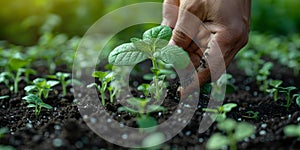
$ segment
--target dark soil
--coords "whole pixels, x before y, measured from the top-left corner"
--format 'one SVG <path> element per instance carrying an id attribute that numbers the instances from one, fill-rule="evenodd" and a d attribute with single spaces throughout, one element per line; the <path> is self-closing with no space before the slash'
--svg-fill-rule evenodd
<path id="1" fill-rule="evenodd" d="M 61 90 L 60 86 L 56 86 L 50 93 L 49 98 L 44 101 L 54 107 L 50 110 L 43 109 L 40 116 L 35 116 L 32 108 L 26 108 L 27 104 L 21 99 L 25 94 L 23 90 L 16 94 L 12 94 L 6 89 L 4 85 L 0 85 L 1 90 L 0 95 L 10 95 L 10 98 L 0 100 L 0 127 L 8 127 L 11 131 L 2 138 L 1 137 L 0 145 L 10 145 L 18 149 L 89 149 L 126 149 L 113 144 L 102 139 L 93 132 L 86 124 L 83 118 L 78 111 L 77 101 L 72 94 L 83 94 L 81 93 L 72 93 L 72 89 L 70 86 L 68 95 L 64 97 L 60 96 Z M 256 134 L 238 144 L 239 149 L 280 149 L 284 150 L 289 149 L 300 149 L 300 142 L 295 138 L 291 138 L 284 136 L 283 129 L 287 124 L 298 124 L 300 121 L 300 115 L 299 108 L 294 101 L 288 111 L 283 105 L 286 104 L 282 95 L 276 104 L 271 97 L 259 91 L 255 82 L 249 79 L 233 64 L 228 70 L 234 77 L 233 85 L 237 86 L 236 92 L 226 96 L 224 103 L 233 102 L 238 104 L 238 107 L 234 108 L 227 116 L 238 121 L 246 121 L 251 123 L 256 126 Z M 201 95 L 198 108 L 189 124 L 176 136 L 162 145 L 161 149 L 205 149 L 205 145 L 209 137 L 215 132 L 219 132 L 216 128 L 215 122 L 206 132 L 200 134 L 197 132 L 203 113 L 202 108 L 205 108 L 208 102 L 208 97 Z M 162 122 L 172 115 L 178 104 L 178 101 L 174 100 L 176 96 L 176 85 L 173 85 L 169 90 L 167 98 L 162 105 L 169 110 L 161 113 L 153 113 L 150 115 L 158 119 L 158 123 Z M 299 78 L 289 74 L 293 71 L 279 65 L 275 65 L 271 78 L 284 80 L 286 86 L 296 85 L 300 90 L 300 85 L 295 83 L 300 83 Z M 106 110 L 113 116 L 113 119 L 124 123 L 124 125 L 136 127 L 136 119 L 130 114 L 116 111 L 120 104 L 107 104 Z M 258 119 L 248 118 L 247 111 L 256 111 L 260 113 Z M 21 83 L 19 88 L 23 89 L 26 83 Z M 97 109 L 97 106 L 91 107 L 88 109 Z M 40 76 L 45 75 L 41 72 Z M 295 92 L 299 93 L 299 90 Z"/>

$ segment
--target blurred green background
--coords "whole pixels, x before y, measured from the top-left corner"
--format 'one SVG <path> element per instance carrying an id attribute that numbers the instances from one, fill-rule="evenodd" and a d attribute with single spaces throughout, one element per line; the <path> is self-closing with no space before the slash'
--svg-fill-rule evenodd
<path id="1" fill-rule="evenodd" d="M 76 35 L 82 36 L 92 24 L 103 15 L 117 8 L 130 4 L 140 2 L 147 2 L 152 1 L 157 2 L 161 2 L 164 0 L 1 0 L 0 4 L 2 7 L 0 10 L 0 40 L 4 40 L 17 45 L 32 45 L 36 44 L 40 36 L 45 32 L 50 31 L 54 33 L 65 33 L 70 37 Z M 256 31 L 263 33 L 278 35 L 287 35 L 299 32 L 300 22 L 300 14 L 298 11 L 298 6 L 300 6 L 300 0 L 252 0 L 252 31 Z"/>

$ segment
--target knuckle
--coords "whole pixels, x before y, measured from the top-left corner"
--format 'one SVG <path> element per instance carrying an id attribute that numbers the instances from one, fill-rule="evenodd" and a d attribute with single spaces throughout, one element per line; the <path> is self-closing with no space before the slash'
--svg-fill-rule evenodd
<path id="1" fill-rule="evenodd" d="M 188 47 L 190 38 L 182 31 L 178 30 L 174 30 L 173 35 L 173 41 L 179 46 L 185 49 Z"/>

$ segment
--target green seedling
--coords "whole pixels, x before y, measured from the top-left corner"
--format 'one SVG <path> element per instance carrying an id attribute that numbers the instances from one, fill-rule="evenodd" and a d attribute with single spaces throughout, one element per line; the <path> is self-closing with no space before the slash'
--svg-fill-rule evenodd
<path id="1" fill-rule="evenodd" d="M 54 75 L 52 75 L 46 76 L 49 78 L 58 80 L 62 87 L 63 93 L 63 94 L 61 95 L 66 96 L 67 92 L 67 86 L 72 84 L 72 82 L 78 84 L 80 84 L 80 82 L 76 80 L 72 79 L 70 79 L 71 74 L 70 73 L 66 73 L 58 72 Z"/>
<path id="2" fill-rule="evenodd" d="M 101 85 L 99 85 L 96 83 L 92 83 L 87 86 L 88 88 L 95 87 L 96 87 L 99 92 L 100 92 L 101 96 L 101 101 L 103 106 L 105 106 L 105 92 L 107 89 L 107 87 L 109 91 L 112 91 L 109 93 L 114 94 L 114 92 L 112 92 L 114 89 L 114 87 L 110 86 L 110 88 L 108 88 L 109 84 L 109 82 L 111 82 L 112 81 L 114 77 L 113 73 L 109 72 L 111 73 L 99 71 L 94 71 L 96 72 L 93 72 L 92 76 L 96 78 L 98 78 L 98 79 L 101 83 Z M 111 101 L 110 99 L 111 103 L 113 101 L 113 97 L 111 94 Z"/>
<path id="3" fill-rule="evenodd" d="M 293 86 L 289 86 L 291 87 L 287 87 L 281 88 L 279 92 L 283 93 L 285 95 L 286 105 L 285 106 L 287 109 L 288 110 L 291 104 L 292 97 L 291 96 L 291 91 L 298 89 L 297 88 Z"/>
<path id="4" fill-rule="evenodd" d="M 164 107 L 157 105 L 148 105 L 150 98 L 136 98 L 134 97 L 127 100 L 128 104 L 129 104 L 134 108 L 131 108 L 124 106 L 118 108 L 118 112 L 123 111 L 131 113 L 136 116 L 137 123 L 140 128 L 148 128 L 157 125 L 157 123 L 156 119 L 150 116 L 149 114 L 153 112 L 165 111 L 166 110 Z"/>
<path id="5" fill-rule="evenodd" d="M 231 119 L 227 119 L 217 124 L 217 128 L 222 131 L 225 132 L 225 135 L 221 134 L 223 133 L 216 133 L 211 136 L 208 141 L 206 145 L 206 148 L 209 149 L 225 149 L 228 145 L 230 148 L 230 150 L 237 150 L 237 142 L 241 141 L 246 138 L 250 136 L 255 133 L 255 127 L 252 125 L 246 122 L 242 122 L 238 123 L 235 121 Z"/>
<path id="6" fill-rule="evenodd" d="M 22 98 L 24 100 L 28 103 L 27 107 L 30 108 L 34 108 L 35 115 L 38 116 L 40 113 L 42 108 L 51 109 L 52 109 L 52 106 L 49 105 L 43 102 L 41 98 L 40 99 L 37 95 L 31 94 L 28 95 Z"/>
<path id="7" fill-rule="evenodd" d="M 228 103 L 226 104 L 225 104 L 217 108 L 213 109 L 208 108 L 204 108 L 202 109 L 203 111 L 213 113 L 212 116 L 212 118 L 215 118 L 216 115 L 216 120 L 218 121 L 222 121 L 226 119 L 226 113 L 230 112 L 233 108 L 237 107 L 237 104 L 233 103 Z"/>
<path id="8" fill-rule="evenodd" d="M 7 127 L 3 127 L 1 128 L 0 129 L 0 140 L 7 132 L 8 134 L 9 130 Z"/>
<path id="9" fill-rule="evenodd" d="M 2 83 L 11 91 L 13 91 L 14 87 L 11 85 L 10 84 L 10 80 L 13 80 L 13 74 L 12 74 L 9 72 L 2 72 L 0 75 L 0 83 Z"/>
<path id="10" fill-rule="evenodd" d="M 215 82 L 213 82 L 212 81 L 211 86 L 213 89 L 211 95 L 215 100 L 220 101 L 224 99 L 225 95 L 225 93 L 228 94 L 233 93 L 235 91 L 236 87 L 230 83 L 228 82 L 231 78 L 232 80 L 232 75 L 228 74 L 222 74 L 220 78 Z M 225 90 L 226 88 L 226 92 Z"/>
<path id="11" fill-rule="evenodd" d="M 255 111 L 248 111 L 246 112 L 247 116 L 243 116 L 243 117 L 253 119 L 258 120 L 259 114 L 259 112 Z"/>
<path id="12" fill-rule="evenodd" d="M 297 105 L 300 107 L 300 94 L 294 94 L 293 97 L 293 99 L 295 99 Z"/>
<path id="13" fill-rule="evenodd" d="M 297 137 L 299 141 L 300 139 L 300 125 L 288 125 L 284 127 L 284 131 L 283 129 L 285 135 L 289 137 Z"/>
<path id="14" fill-rule="evenodd" d="M 150 84 L 140 84 L 142 85 L 138 86 L 137 90 L 142 91 L 145 96 L 148 97 L 150 93 L 150 88 L 151 88 Z"/>
<path id="15" fill-rule="evenodd" d="M 273 94 L 274 99 L 275 103 L 278 99 L 278 94 L 280 90 L 280 85 L 281 85 L 283 81 L 279 80 L 271 80 L 269 83 L 269 85 L 273 88 L 271 89 L 267 89 L 266 91 L 271 94 Z"/>
<path id="16" fill-rule="evenodd" d="M 42 78 L 35 78 L 37 79 L 33 80 L 33 85 L 29 85 L 24 88 L 24 90 L 28 93 L 32 94 L 36 94 L 41 100 L 43 96 L 44 99 L 48 98 L 49 91 L 53 89 L 51 88 L 59 83 L 58 81 L 51 80 L 47 81 L 46 79 Z"/>
<path id="17" fill-rule="evenodd" d="M 259 86 L 260 91 L 265 91 L 263 92 L 267 91 L 268 87 L 268 81 L 269 83 L 268 76 L 270 75 L 270 71 L 273 67 L 273 63 L 271 62 L 266 62 L 268 63 L 264 63 L 261 69 L 259 70 L 257 76 L 256 74 L 256 79 L 257 83 L 260 87 Z"/>
<path id="18" fill-rule="evenodd" d="M 172 29 L 166 26 L 157 26 L 146 31 L 143 35 L 142 39 L 134 38 L 131 39 L 131 43 L 126 43 L 119 46 L 114 49 L 110 54 L 108 58 L 109 63 L 118 66 L 130 66 L 135 65 L 149 58 L 152 62 L 152 68 L 151 70 L 154 75 L 153 80 L 153 85 L 155 88 L 154 97 L 156 100 L 160 99 L 161 95 L 162 88 L 164 88 L 166 84 L 159 84 L 160 81 L 165 82 L 161 80 L 166 77 L 161 77 L 160 74 L 161 68 L 159 68 L 158 61 L 162 61 L 166 64 L 172 64 L 176 68 L 181 69 L 186 68 L 190 61 L 188 54 L 182 49 L 176 46 L 172 46 L 168 45 L 170 39 L 172 34 Z"/>

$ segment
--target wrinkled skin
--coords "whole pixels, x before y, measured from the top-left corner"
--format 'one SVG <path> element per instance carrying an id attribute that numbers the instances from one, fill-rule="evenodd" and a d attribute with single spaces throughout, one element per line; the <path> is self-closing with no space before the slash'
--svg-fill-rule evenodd
<path id="1" fill-rule="evenodd" d="M 201 86 L 210 80 L 215 81 L 225 70 L 239 50 L 248 42 L 248 35 L 250 28 L 250 16 L 251 0 L 164 0 L 163 17 L 162 25 L 166 25 L 174 28 L 173 35 L 169 44 L 181 47 L 189 53 L 192 63 L 198 70 L 196 75 L 188 77 L 194 81 L 198 78 L 199 83 L 191 82 L 179 88 L 180 94 L 185 97 L 192 92 L 197 86 Z M 206 61 L 205 68 L 201 63 L 201 59 Z M 217 78 L 211 78 L 212 73 Z M 188 70 L 182 71 L 187 73 Z M 201 65 L 203 67 L 197 68 Z"/>

